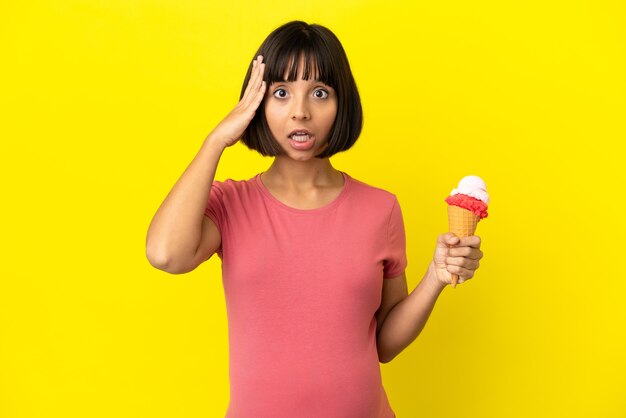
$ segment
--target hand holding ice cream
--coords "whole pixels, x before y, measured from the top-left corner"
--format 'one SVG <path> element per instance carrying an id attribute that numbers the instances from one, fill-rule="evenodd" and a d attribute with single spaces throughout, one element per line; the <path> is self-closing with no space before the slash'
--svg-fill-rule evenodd
<path id="1" fill-rule="evenodd" d="M 457 283 L 462 283 L 472 278 L 479 266 L 483 253 L 480 248 L 481 244 L 481 237 L 473 235 L 466 237 L 460 237 L 450 232 L 438 236 L 436 248 L 431 265 L 437 283 L 444 287 L 452 282 L 453 276 L 459 277 Z"/>
<path id="2" fill-rule="evenodd" d="M 474 235 L 477 223 L 488 216 L 487 209 L 489 202 L 489 196 L 486 190 L 485 182 L 478 176 L 465 176 L 446 199 L 448 206 L 448 216 L 450 233 L 441 235 L 438 240 L 434 258 L 435 270 L 440 280 L 444 282 L 448 280 L 447 276 L 451 274 L 451 282 L 453 289 L 459 281 L 461 275 L 461 283 L 471 278 L 478 267 L 483 254 L 480 248 L 480 238 Z"/>

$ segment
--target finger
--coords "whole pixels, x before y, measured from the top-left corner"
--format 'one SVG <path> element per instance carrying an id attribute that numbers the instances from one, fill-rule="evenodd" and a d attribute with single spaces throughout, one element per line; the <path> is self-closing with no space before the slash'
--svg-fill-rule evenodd
<path id="1" fill-rule="evenodd" d="M 261 87 L 257 93 L 256 97 L 255 97 L 253 102 L 252 103 L 253 109 L 255 112 L 258 108 L 263 99 L 265 95 L 266 86 L 266 82 L 264 80 Z"/>
<path id="2" fill-rule="evenodd" d="M 250 90 L 247 95 L 244 99 L 243 97 L 244 107 L 249 107 L 252 103 L 256 101 L 256 97 L 261 88 L 263 84 L 263 74 L 265 66 L 265 63 L 259 62 L 256 67 L 253 81 L 251 78 L 250 86 Z"/>
<path id="3" fill-rule="evenodd" d="M 253 112 L 258 108 L 265 95 L 266 84 L 263 78 L 263 73 L 265 65 L 263 62 L 258 64 L 259 69 L 257 72 L 257 76 L 248 94 L 245 101 L 245 109 L 250 110 Z"/>
<path id="4" fill-rule="evenodd" d="M 243 101 L 247 96 L 248 95 L 256 73 L 257 62 L 257 58 L 255 58 L 252 62 L 252 68 L 250 72 L 250 77 L 248 81 L 247 85 L 241 100 Z"/>
<path id="5" fill-rule="evenodd" d="M 470 270 L 476 270 L 479 266 L 479 260 L 472 259 L 463 257 L 446 257 L 446 265 L 451 265 L 464 268 Z"/>
<path id="6" fill-rule="evenodd" d="M 468 280 L 472 278 L 474 274 L 474 271 L 459 266 L 453 265 L 447 265 L 446 267 L 447 271 L 451 273 L 451 274 L 455 274 L 459 276 L 459 282 L 457 283 L 462 283 L 462 281 Z"/>
<path id="7" fill-rule="evenodd" d="M 473 236 L 462 237 L 460 238 L 460 242 L 458 245 L 459 247 L 466 246 L 476 248 L 480 248 L 481 240 L 479 236 L 471 235 Z"/>
<path id="8" fill-rule="evenodd" d="M 453 233 L 451 232 L 447 232 L 449 233 L 439 235 L 438 238 L 438 244 L 441 244 L 445 246 L 449 246 L 458 244 L 459 240 L 459 238 Z"/>
<path id="9" fill-rule="evenodd" d="M 483 257 L 483 253 L 481 250 L 471 247 L 453 247 L 448 250 L 448 255 L 455 257 L 464 257 L 477 260 L 481 259 Z"/>
<path id="10" fill-rule="evenodd" d="M 260 71 L 262 71 L 262 56 L 259 55 L 253 62 L 253 68 L 251 72 L 250 78 L 244 94 L 241 99 L 242 105 L 247 106 L 250 102 L 250 95 L 254 96 L 259 87 L 260 83 L 259 81 L 262 80 L 262 72 L 260 75 Z"/>

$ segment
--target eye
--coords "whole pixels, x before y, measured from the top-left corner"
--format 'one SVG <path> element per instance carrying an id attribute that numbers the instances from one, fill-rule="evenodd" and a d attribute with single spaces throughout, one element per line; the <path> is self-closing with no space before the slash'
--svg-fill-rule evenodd
<path id="1" fill-rule="evenodd" d="M 317 89 L 316 91 L 315 89 L 314 96 L 317 98 L 326 98 L 330 95 L 329 94 L 326 90 L 322 89 Z"/>
<path id="2" fill-rule="evenodd" d="M 274 92 L 274 96 L 278 98 L 284 98 L 288 95 L 287 94 L 286 90 L 282 89 L 278 89 Z"/>

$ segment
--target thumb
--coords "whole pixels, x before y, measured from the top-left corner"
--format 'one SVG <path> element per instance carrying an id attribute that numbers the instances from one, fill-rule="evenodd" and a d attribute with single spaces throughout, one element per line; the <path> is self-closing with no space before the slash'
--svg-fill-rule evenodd
<path id="1" fill-rule="evenodd" d="M 449 232 L 445 234 L 441 234 L 438 239 L 438 244 L 443 246 L 454 245 L 459 244 L 460 240 L 454 233 L 450 232 Z"/>

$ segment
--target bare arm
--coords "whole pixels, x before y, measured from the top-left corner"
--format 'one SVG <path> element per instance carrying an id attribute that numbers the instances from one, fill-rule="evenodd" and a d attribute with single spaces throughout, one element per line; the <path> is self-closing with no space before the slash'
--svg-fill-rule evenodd
<path id="1" fill-rule="evenodd" d="M 151 221 L 146 238 L 146 256 L 154 267 L 175 274 L 191 271 L 209 256 L 219 245 L 218 231 L 212 222 L 204 219 L 204 213 L 219 161 L 224 150 L 238 142 L 247 127 L 252 120 L 265 94 L 266 84 L 263 80 L 264 64 L 260 55 L 253 63 L 250 79 L 241 100 L 235 107 L 215 128 L 207 137 L 198 153 L 171 190 Z"/>
<path id="2" fill-rule="evenodd" d="M 405 291 L 402 286 L 402 282 L 389 285 L 396 287 L 388 290 L 386 295 L 387 303 L 383 300 L 381 311 L 386 306 L 392 306 L 384 315 L 382 325 L 377 335 L 377 347 L 380 361 L 386 363 L 390 361 L 415 340 L 423 329 L 432 311 L 439 296 L 445 287 L 452 282 L 452 274 L 459 274 L 459 284 L 472 278 L 484 254 L 480 249 L 481 240 L 479 236 L 457 237 L 451 233 L 438 235 L 436 250 L 432 260 L 424 277 L 417 287 L 408 296 L 404 298 Z"/>
<path id="3" fill-rule="evenodd" d="M 146 242 L 146 255 L 151 264 L 156 268 L 173 273 L 188 271 L 189 265 L 194 258 L 202 237 L 202 226 L 204 213 L 219 161 L 224 150 L 224 145 L 208 136 L 202 145 L 201 149 L 171 190 L 157 211 L 152 220 L 148 230 Z"/>
<path id="4" fill-rule="evenodd" d="M 415 340 L 424 327 L 440 294 L 445 287 L 435 277 L 434 269 L 431 263 L 423 279 L 410 295 L 395 305 L 387 315 L 377 336 L 377 346 L 380 362 L 385 363 L 390 361 L 405 348 Z"/>

